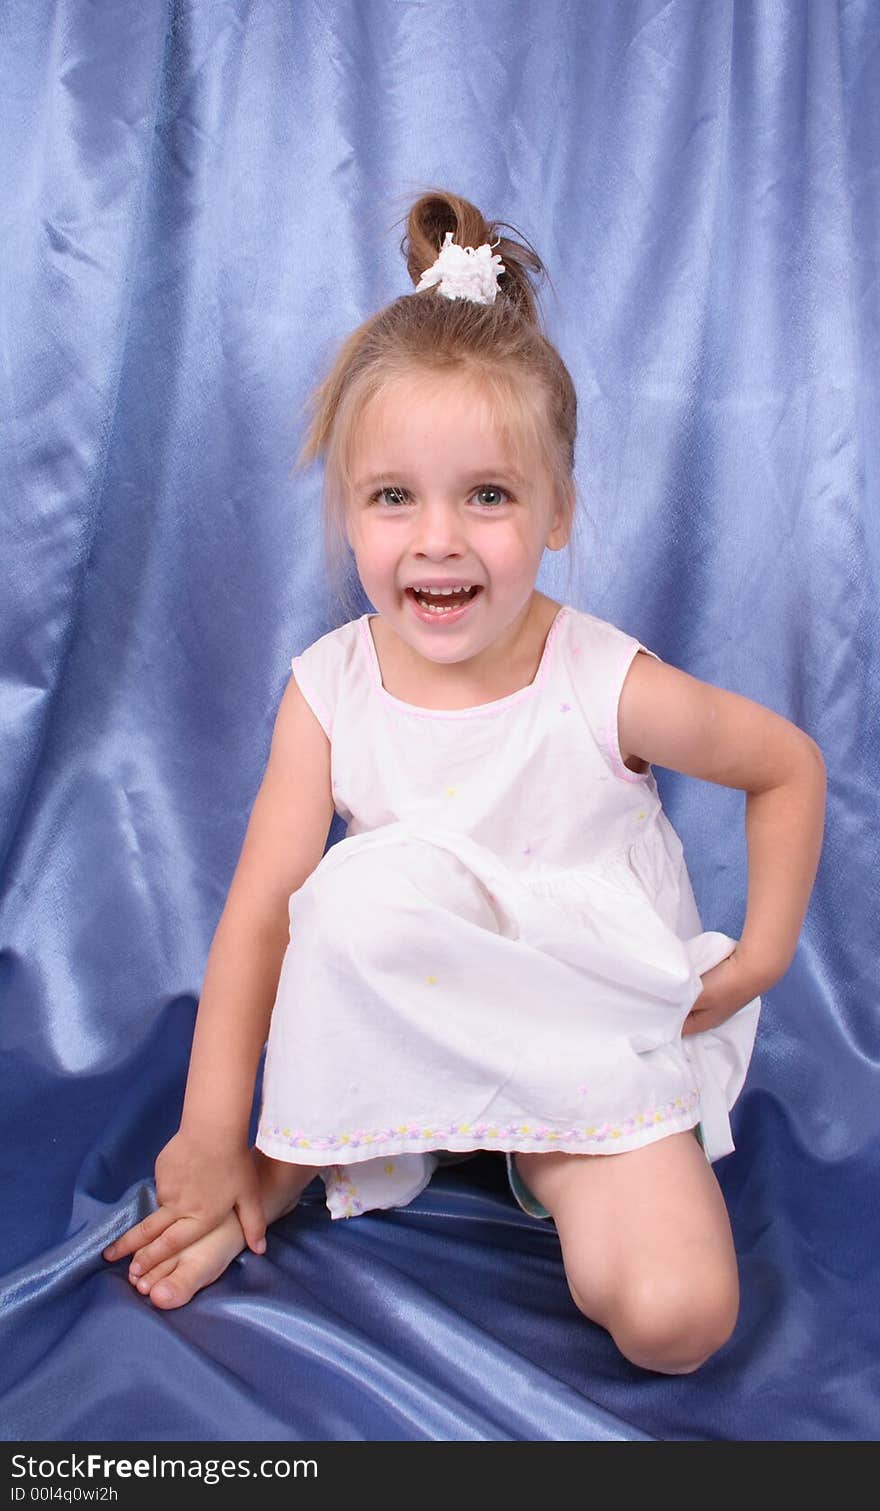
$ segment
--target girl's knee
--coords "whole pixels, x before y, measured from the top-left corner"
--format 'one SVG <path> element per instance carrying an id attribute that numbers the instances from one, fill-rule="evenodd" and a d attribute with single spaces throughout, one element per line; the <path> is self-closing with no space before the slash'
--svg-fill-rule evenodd
<path id="1" fill-rule="evenodd" d="M 723 1269 L 696 1277 L 688 1273 L 648 1276 L 616 1294 L 610 1306 L 606 1324 L 621 1352 L 639 1367 L 661 1373 L 684 1374 L 696 1371 L 728 1341 L 736 1325 L 739 1303 L 739 1292 L 736 1278 Z"/>

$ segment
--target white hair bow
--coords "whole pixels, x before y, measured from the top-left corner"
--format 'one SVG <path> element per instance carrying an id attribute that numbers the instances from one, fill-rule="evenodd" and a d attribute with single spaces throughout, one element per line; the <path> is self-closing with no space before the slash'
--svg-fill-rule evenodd
<path id="1" fill-rule="evenodd" d="M 487 243 L 477 248 L 461 246 L 453 242 L 453 232 L 447 231 L 437 261 L 423 272 L 415 292 L 437 285 L 439 294 L 448 299 L 464 298 L 483 304 L 494 304 L 498 289 L 498 278 L 506 270 L 499 254 L 493 255 L 491 246 Z"/>

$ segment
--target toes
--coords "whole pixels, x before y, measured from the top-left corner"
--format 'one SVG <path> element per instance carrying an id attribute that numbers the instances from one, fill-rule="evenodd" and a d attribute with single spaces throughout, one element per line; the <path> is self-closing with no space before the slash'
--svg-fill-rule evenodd
<path id="1" fill-rule="evenodd" d="M 163 1309 L 175 1308 L 186 1304 L 201 1289 L 210 1284 L 221 1275 L 226 1267 L 226 1262 L 207 1266 L 203 1257 L 190 1259 L 183 1255 L 173 1268 L 173 1280 L 163 1277 L 151 1288 L 149 1296 L 152 1303 Z"/>
<path id="2" fill-rule="evenodd" d="M 196 1288 L 189 1289 L 185 1294 L 180 1294 L 176 1286 L 172 1286 L 169 1282 L 163 1280 L 151 1290 L 149 1299 L 153 1304 L 161 1309 L 174 1309 L 183 1305 L 190 1300 Z"/>
<path id="3" fill-rule="evenodd" d="M 195 1284 L 187 1286 L 185 1276 L 180 1275 L 182 1264 L 179 1258 L 175 1256 L 158 1264 L 144 1275 L 139 1277 L 129 1276 L 130 1281 L 141 1294 L 148 1297 L 155 1306 L 162 1309 L 172 1309 L 183 1305 L 189 1301 L 197 1288 Z"/>
<path id="4" fill-rule="evenodd" d="M 146 1295 L 150 1294 L 155 1284 L 173 1272 L 178 1261 L 176 1257 L 164 1261 L 154 1267 L 145 1274 L 138 1276 L 130 1270 L 128 1274 L 129 1281 L 141 1294 Z"/>
<path id="5" fill-rule="evenodd" d="M 188 1303 L 199 1290 L 210 1284 L 222 1274 L 230 1260 L 227 1254 L 210 1263 L 207 1255 L 203 1252 L 189 1255 L 177 1256 L 162 1262 L 142 1276 L 129 1276 L 130 1283 L 153 1304 L 163 1310 L 175 1309 Z"/>
<path id="6" fill-rule="evenodd" d="M 211 1234 L 191 1244 L 180 1254 L 176 1253 L 161 1259 L 141 1272 L 135 1261 L 128 1267 L 129 1283 L 158 1308 L 167 1310 L 183 1306 L 200 1290 L 220 1277 L 243 1247 L 243 1235 L 237 1218 L 231 1214 L 229 1219 Z"/>

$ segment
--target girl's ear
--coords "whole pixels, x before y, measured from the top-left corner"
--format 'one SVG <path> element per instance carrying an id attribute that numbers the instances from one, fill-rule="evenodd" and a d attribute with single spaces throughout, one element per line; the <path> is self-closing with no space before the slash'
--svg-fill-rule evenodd
<path id="1" fill-rule="evenodd" d="M 570 482 L 566 486 L 564 494 L 554 512 L 546 543 L 547 548 L 554 551 L 562 549 L 568 542 L 571 532 L 575 499 L 574 483 Z"/>

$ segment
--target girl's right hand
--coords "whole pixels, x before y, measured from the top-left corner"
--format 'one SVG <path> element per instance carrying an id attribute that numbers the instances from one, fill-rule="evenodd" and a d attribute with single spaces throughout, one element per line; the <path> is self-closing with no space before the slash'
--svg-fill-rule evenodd
<path id="1" fill-rule="evenodd" d="M 136 1276 L 151 1269 L 161 1261 L 174 1256 L 219 1225 L 232 1211 L 236 1213 L 249 1248 L 261 1255 L 265 1250 L 265 1219 L 252 1150 L 238 1143 L 225 1147 L 216 1138 L 203 1140 L 181 1130 L 165 1145 L 156 1162 L 157 1210 L 127 1231 L 102 1252 L 110 1263 L 131 1254 L 135 1255 L 129 1272 Z"/>

